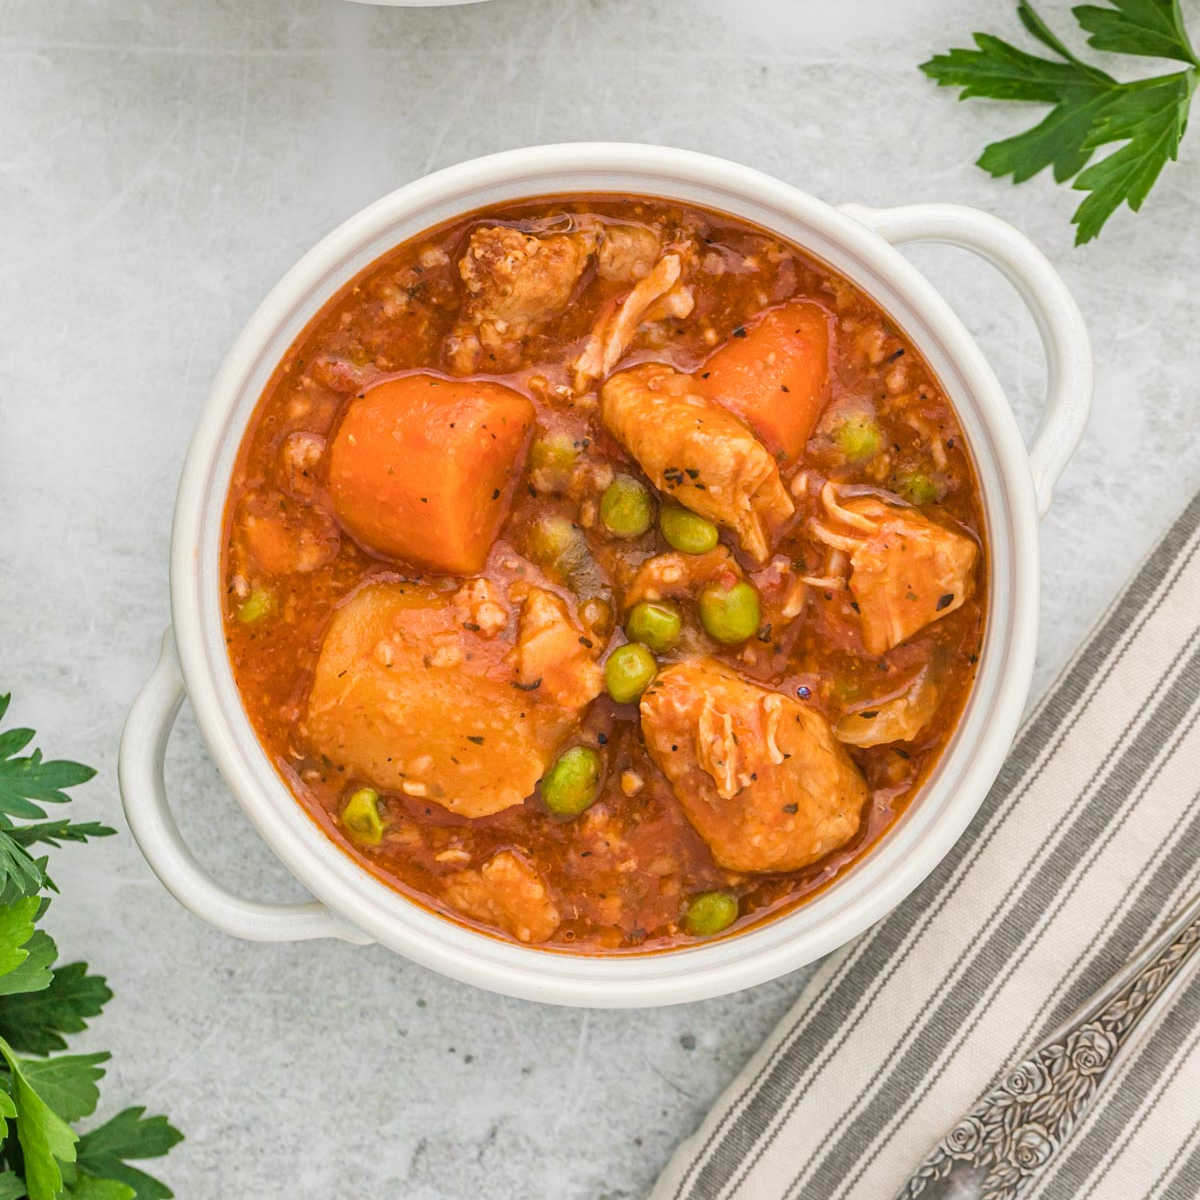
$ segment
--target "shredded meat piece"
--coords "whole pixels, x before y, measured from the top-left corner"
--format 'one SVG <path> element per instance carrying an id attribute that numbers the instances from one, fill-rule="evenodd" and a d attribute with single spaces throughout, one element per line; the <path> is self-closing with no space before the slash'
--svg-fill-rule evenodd
<path id="1" fill-rule="evenodd" d="M 882 655 L 930 623 L 958 609 L 973 594 L 978 548 L 973 540 L 930 519 L 914 509 L 894 507 L 870 495 L 845 500 L 844 508 L 874 523 L 875 532 L 856 531 L 847 549 L 851 566 L 849 586 L 860 611 L 864 646 L 869 654 Z"/>
<path id="2" fill-rule="evenodd" d="M 759 563 L 767 560 L 773 539 L 795 510 L 773 457 L 737 417 L 696 390 L 690 377 L 661 364 L 644 364 L 615 375 L 605 383 L 601 393 L 602 417 L 607 429 L 624 444 L 656 486 L 693 511 L 734 530 L 744 550 Z"/>
<path id="3" fill-rule="evenodd" d="M 861 775 L 820 714 L 793 699 L 746 680 L 712 658 L 689 660 L 664 669 L 644 694 L 640 705 L 642 729 L 649 753 L 670 782 L 688 820 L 708 844 L 717 863 L 730 870 L 750 872 L 795 870 L 814 862 L 845 843 L 857 832 L 869 792 Z"/>
<path id="4" fill-rule="evenodd" d="M 458 269 L 466 291 L 463 307 L 464 318 L 452 333 L 448 350 L 451 365 L 458 373 L 471 373 L 482 369 L 511 370 L 518 366 L 525 339 L 543 324 L 562 313 L 596 246 L 596 232 L 587 230 L 541 237 L 504 226 L 483 226 L 473 232 Z"/>
<path id="5" fill-rule="evenodd" d="M 663 256 L 649 274 L 640 280 L 618 307 L 602 316 L 589 338 L 584 351 L 575 364 L 574 385 L 577 392 L 583 392 L 595 381 L 606 378 L 620 360 L 643 321 L 670 317 L 685 317 L 691 313 L 694 302 L 690 289 L 678 286 L 682 272 L 682 259 L 679 253 L 670 253 Z"/>
<path id="6" fill-rule="evenodd" d="M 479 870 L 467 870 L 451 874 L 443 883 L 442 896 L 450 908 L 484 923 L 500 927 L 522 942 L 542 942 L 549 938 L 560 923 L 559 912 L 542 877 L 522 854 L 506 850 L 494 854 Z"/>

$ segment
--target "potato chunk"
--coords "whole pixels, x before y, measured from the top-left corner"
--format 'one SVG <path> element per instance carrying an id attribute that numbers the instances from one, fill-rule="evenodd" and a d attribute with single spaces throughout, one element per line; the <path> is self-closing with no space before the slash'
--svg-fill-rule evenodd
<path id="1" fill-rule="evenodd" d="M 742 422 L 717 403 L 699 393 L 694 380 L 666 365 L 644 364 L 611 377 L 602 388 L 602 418 L 607 428 L 632 454 L 655 485 L 692 511 L 735 530 L 743 549 L 760 563 L 767 559 L 774 536 L 795 511 L 772 456 Z"/>
<path id="2" fill-rule="evenodd" d="M 688 820 L 708 844 L 716 862 L 729 870 L 749 872 L 796 870 L 818 860 L 848 841 L 858 830 L 869 791 L 859 771 L 836 739 L 822 716 L 793 699 L 747 681 L 712 658 L 687 661 L 665 669 L 645 693 L 640 704 L 643 735 L 652 758 L 667 777 Z"/>
<path id="3" fill-rule="evenodd" d="M 494 855 L 478 870 L 467 870 L 450 875 L 443 884 L 442 898 L 449 907 L 486 925 L 499 926 L 521 942 L 540 942 L 550 938 L 560 922 L 559 913 L 546 885 L 540 875 L 524 856 L 505 849 Z"/>
<path id="4" fill-rule="evenodd" d="M 859 531 L 855 536 L 856 547 L 850 550 L 851 571 L 848 584 L 860 611 L 864 649 L 880 656 L 932 622 L 958 609 L 973 593 L 978 547 L 970 537 L 948 528 L 912 509 L 891 506 L 872 496 L 860 496 L 844 502 L 842 506 L 874 525 L 874 532 Z"/>
<path id="5" fill-rule="evenodd" d="M 369 550 L 449 573 L 467 574 L 479 571 L 509 510 L 513 488 L 521 469 L 535 410 L 527 397 L 495 383 L 455 381 L 419 374 L 385 382 L 356 397 L 348 407 L 330 450 L 329 483 L 335 510 L 343 526 Z"/>
<path id="6" fill-rule="evenodd" d="M 785 465 L 798 461 L 829 397 L 829 317 L 818 304 L 800 300 L 769 311 L 745 331 L 724 344 L 706 361 L 701 378 L 705 392 L 746 421 L 771 452 L 781 455 Z"/>
<path id="7" fill-rule="evenodd" d="M 421 585 L 389 582 L 366 586 L 336 612 L 320 651 L 306 713 L 305 732 L 315 751 L 375 787 L 427 799 L 468 818 L 484 816 L 521 803 L 531 792 L 575 724 L 587 690 L 578 687 L 571 694 L 523 685 L 514 665 L 514 639 L 480 629 L 468 618 L 472 607 L 458 596 Z"/>

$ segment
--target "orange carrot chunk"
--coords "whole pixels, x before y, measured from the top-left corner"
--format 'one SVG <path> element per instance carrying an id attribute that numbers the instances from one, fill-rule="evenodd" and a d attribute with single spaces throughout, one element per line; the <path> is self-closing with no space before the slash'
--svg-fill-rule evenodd
<path id="1" fill-rule="evenodd" d="M 771 310 L 755 323 L 740 330 L 710 357 L 700 372 L 700 382 L 710 396 L 741 417 L 772 452 L 788 465 L 798 460 L 829 397 L 829 318 L 816 302 L 798 301 Z"/>
<path id="2" fill-rule="evenodd" d="M 497 383 L 450 380 L 419 374 L 378 384 L 351 401 L 331 446 L 329 486 L 336 514 L 345 529 L 368 550 L 450 573 L 467 574 L 481 570 L 508 511 L 524 457 L 535 412 L 528 398 Z"/>

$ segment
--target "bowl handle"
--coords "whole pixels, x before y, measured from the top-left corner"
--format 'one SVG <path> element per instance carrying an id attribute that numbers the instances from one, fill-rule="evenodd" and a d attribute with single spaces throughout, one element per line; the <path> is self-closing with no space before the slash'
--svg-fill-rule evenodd
<path id="1" fill-rule="evenodd" d="M 1000 270 L 1015 286 L 1033 315 L 1043 343 L 1047 365 L 1046 406 L 1030 450 L 1030 463 L 1040 515 L 1044 515 L 1050 506 L 1053 488 L 1081 438 L 1090 410 L 1093 381 L 1092 358 L 1088 334 L 1081 313 L 1065 284 L 1043 253 L 1017 229 L 990 214 L 965 206 L 932 203 L 880 209 L 851 204 L 840 207 L 842 212 L 875 231 L 893 245 L 911 241 L 937 241 L 972 250 Z"/>
<path id="2" fill-rule="evenodd" d="M 186 693 L 172 630 L 168 629 L 163 638 L 161 653 L 153 673 L 132 706 L 122 734 L 118 767 L 119 784 L 128 825 L 149 865 L 170 893 L 188 910 L 228 934 L 254 941 L 291 941 L 333 937 L 368 945 L 370 938 L 335 918 L 318 902 L 275 904 L 247 901 L 227 891 L 207 874 L 182 838 L 167 801 L 163 767 L 167 740 Z"/>

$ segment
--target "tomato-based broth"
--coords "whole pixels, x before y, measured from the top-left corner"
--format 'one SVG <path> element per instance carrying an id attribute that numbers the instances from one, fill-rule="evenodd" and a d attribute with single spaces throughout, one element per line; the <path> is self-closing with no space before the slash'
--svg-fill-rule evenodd
<path id="1" fill-rule="evenodd" d="M 643 196 L 536 198 L 476 212 L 395 247 L 342 288 L 300 335 L 266 387 L 241 444 L 226 508 L 223 565 L 225 632 L 234 675 L 255 733 L 288 786 L 329 837 L 403 894 L 503 938 L 592 953 L 672 948 L 746 926 L 813 894 L 865 853 L 914 797 L 952 735 L 974 677 L 984 629 L 987 563 L 981 497 L 953 406 L 914 346 L 866 294 L 796 246 L 731 216 Z"/>

